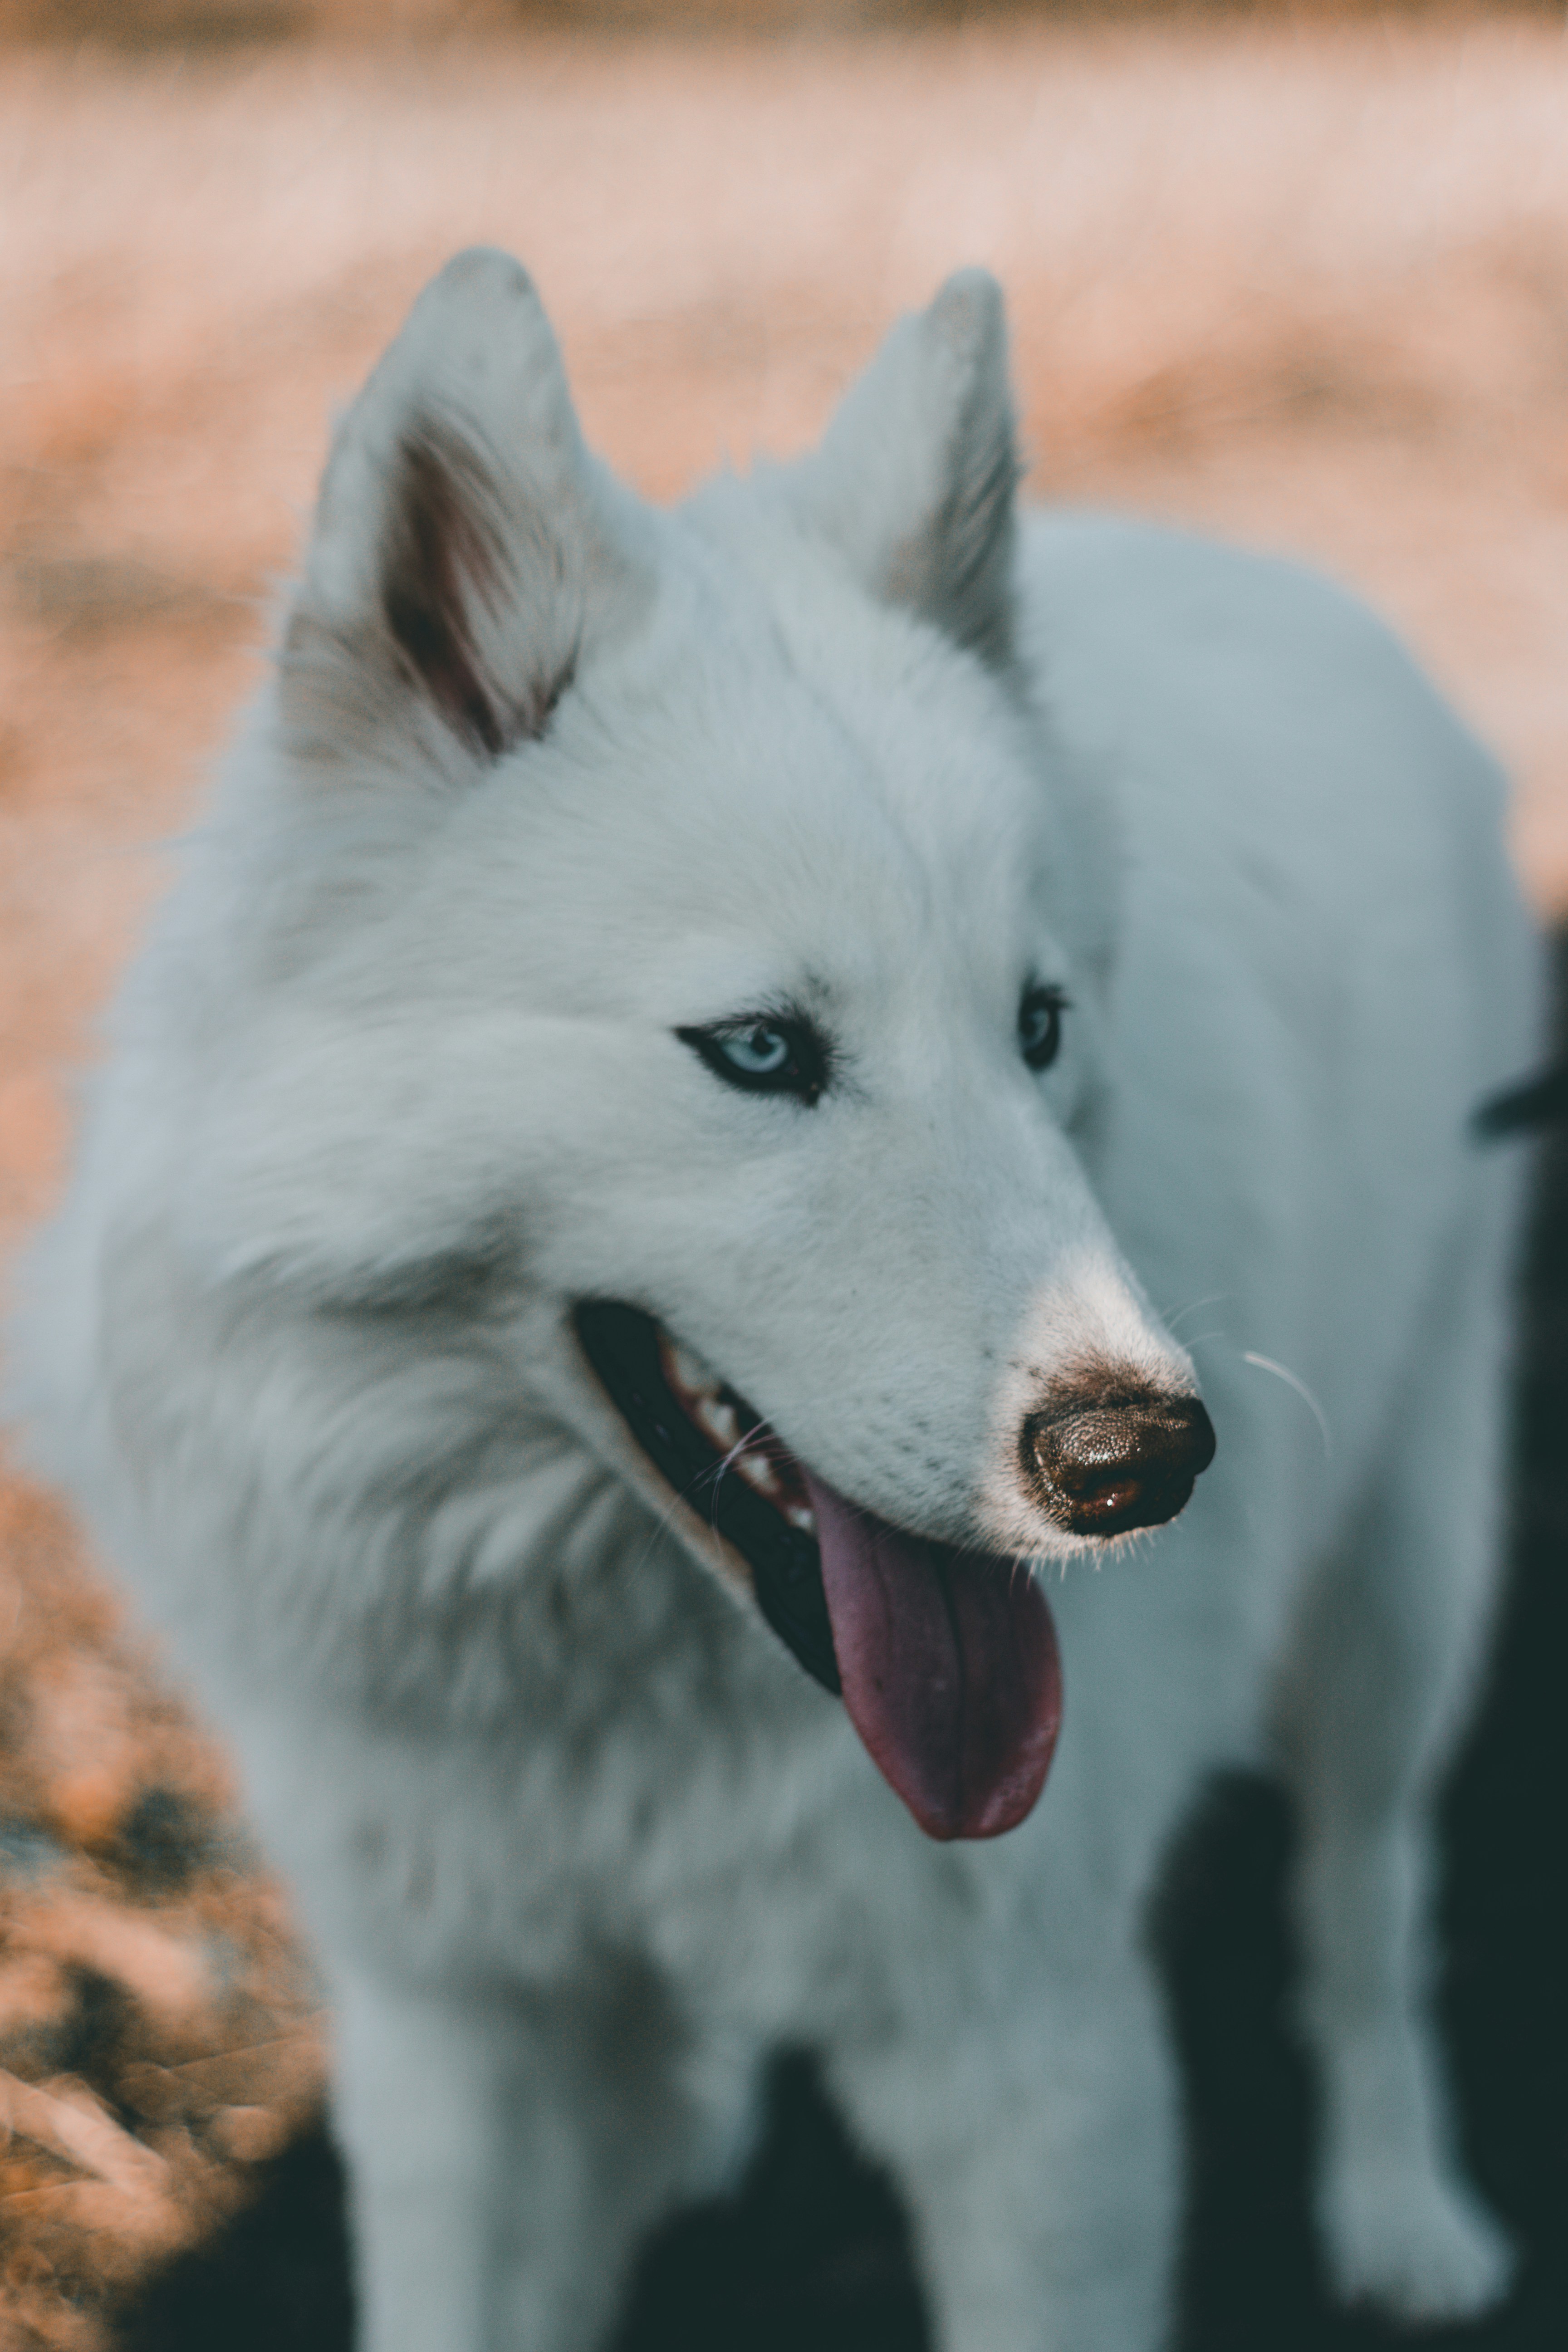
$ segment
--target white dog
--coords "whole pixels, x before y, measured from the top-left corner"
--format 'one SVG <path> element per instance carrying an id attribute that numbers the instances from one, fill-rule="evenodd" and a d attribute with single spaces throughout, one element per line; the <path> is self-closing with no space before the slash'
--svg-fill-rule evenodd
<path id="1" fill-rule="evenodd" d="M 1459 2175 L 1425 2002 L 1431 1796 L 1484 1658 L 1495 1554 L 1512 1173 L 1467 1139 L 1467 1114 L 1534 1050 L 1535 950 L 1501 849 L 1496 774 L 1378 625 L 1313 577 L 1174 535 L 1095 519 L 1014 519 L 1016 459 L 997 289 L 968 273 L 894 331 L 811 457 L 649 512 L 584 452 L 544 313 L 513 262 L 473 252 L 434 281 L 341 428 L 279 656 L 158 933 L 128 982 L 67 1208 L 35 1258 L 22 1346 L 41 1452 L 168 1627 L 228 1735 L 331 1975 L 366 2340 L 373 2352 L 575 2352 L 603 2341 L 640 2233 L 742 2159 L 768 2053 L 812 2046 L 857 2138 L 900 2179 L 943 2352 L 1152 2352 L 1167 2336 L 1181 2198 L 1177 2085 L 1143 1932 L 1166 1843 L 1215 1768 L 1276 1759 L 1299 1805 L 1302 2023 L 1322 2073 L 1318 2219 L 1338 2288 L 1412 2318 L 1475 2311 L 1503 2289 L 1506 2249 Z"/>

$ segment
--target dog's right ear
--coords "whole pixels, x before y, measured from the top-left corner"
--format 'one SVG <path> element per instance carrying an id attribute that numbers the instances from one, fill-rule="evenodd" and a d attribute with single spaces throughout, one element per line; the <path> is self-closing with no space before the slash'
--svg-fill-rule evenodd
<path id="1" fill-rule="evenodd" d="M 637 507 L 584 447 L 556 342 L 530 278 L 508 255 L 477 248 L 456 257 L 426 288 L 340 427 L 322 484 L 303 581 L 287 624 L 280 661 L 280 708 L 286 742 L 299 761 L 317 768 L 407 766 L 457 779 L 542 733 L 585 653 L 629 625 L 648 601 L 652 577 Z"/>

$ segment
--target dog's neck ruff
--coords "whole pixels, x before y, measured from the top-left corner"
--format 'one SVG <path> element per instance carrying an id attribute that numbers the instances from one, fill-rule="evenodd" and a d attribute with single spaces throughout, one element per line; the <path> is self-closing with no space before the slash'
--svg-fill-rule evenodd
<path id="1" fill-rule="evenodd" d="M 939 1543 L 901 1530 L 846 1499 L 792 1454 L 758 1414 L 637 1308 L 596 1300 L 579 1307 L 575 1325 L 589 1361 L 642 1450 L 678 1496 L 700 1511 L 748 1564 L 760 1612 L 802 1665 L 826 1688 L 839 1695 L 868 1753 L 923 1830 L 937 1840 L 994 1837 L 1021 1822 L 1038 1799 L 1053 1755 L 1061 1716 L 1061 1675 L 1055 1631 L 1043 1592 L 1025 1562 Z"/>

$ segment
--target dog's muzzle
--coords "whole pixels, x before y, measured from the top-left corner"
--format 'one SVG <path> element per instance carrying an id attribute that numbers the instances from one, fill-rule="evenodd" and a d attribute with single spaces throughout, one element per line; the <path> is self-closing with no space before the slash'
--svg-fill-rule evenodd
<path id="1" fill-rule="evenodd" d="M 1022 1433 L 1021 1455 L 1026 1479 L 1040 1506 L 1057 1524 L 1078 1535 L 1108 1537 L 1166 1522 L 1184 1507 L 1197 1477 L 1215 1455 L 1215 1435 L 1204 1404 L 1194 1397 L 1177 1395 L 1065 1406 L 1031 1415 Z"/>

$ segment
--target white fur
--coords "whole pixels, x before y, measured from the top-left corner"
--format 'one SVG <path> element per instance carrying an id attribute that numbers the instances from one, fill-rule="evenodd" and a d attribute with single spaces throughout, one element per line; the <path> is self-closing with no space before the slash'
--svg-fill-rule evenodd
<path id="1" fill-rule="evenodd" d="M 1037 516 L 1015 539 L 1005 341 L 994 289 L 970 274 L 896 331 L 816 458 L 649 513 L 582 451 L 544 314 L 515 264 L 479 254 L 437 278 L 342 428 L 277 677 L 248 718 L 160 929 L 125 986 L 67 1207 L 33 1257 L 19 1351 L 37 1446 L 163 1622 L 243 1759 L 254 1808 L 321 1943 L 341 2015 L 337 2121 L 351 2156 L 368 2352 L 585 2352 L 604 2336 L 639 2231 L 739 2160 L 765 2053 L 813 2046 L 858 2137 L 900 2174 L 943 2352 L 1153 2352 L 1168 2331 L 1180 2166 L 1173 2066 L 1144 1949 L 1145 1907 L 1172 1832 L 1215 1768 L 1278 1759 L 1300 1807 L 1304 2021 L 1326 2084 L 1319 2215 L 1339 2287 L 1410 2316 L 1476 2310 L 1506 2281 L 1501 2239 L 1460 2178 L 1425 2004 L 1431 1794 L 1484 1660 L 1496 1542 L 1500 1402 L 1515 1171 L 1466 1139 L 1470 1108 L 1531 1058 L 1535 953 L 1501 850 L 1497 776 L 1376 623 L 1300 571 L 1125 523 Z M 931 1844 L 754 1610 L 734 1556 L 658 1483 L 587 1371 L 565 1318 L 583 1295 L 629 1297 L 666 1318 L 843 1492 L 913 1528 L 1040 1557 L 1065 1654 L 1066 1728 L 1033 1816 L 994 1843 Z M 1019 1483 L 1016 1431 L 1044 1380 L 1095 1349 L 1203 1386 L 1219 1453 L 1181 1519 L 1106 1553 L 1051 1528 Z M 491 572 L 458 586 L 505 749 L 479 746 L 392 645 L 378 596 L 397 517 L 399 438 L 423 416 L 475 452 Z M 811 1005 L 841 1046 L 840 1076 L 816 1107 L 729 1090 L 672 1034 L 789 995 Z M 1017 1055 L 1016 1002 L 1031 974 L 1069 991 L 1061 1059 L 1036 1078 Z"/>

